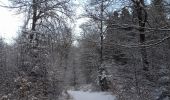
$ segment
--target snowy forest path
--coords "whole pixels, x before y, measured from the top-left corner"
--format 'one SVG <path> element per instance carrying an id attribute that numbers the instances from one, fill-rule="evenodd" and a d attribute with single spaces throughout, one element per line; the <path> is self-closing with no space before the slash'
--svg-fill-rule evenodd
<path id="1" fill-rule="evenodd" d="M 70 99 L 68 100 L 117 100 L 114 98 L 116 97 L 107 92 L 91 92 L 77 91 L 70 91 L 72 90 L 68 91 L 69 96 L 70 94 Z"/>

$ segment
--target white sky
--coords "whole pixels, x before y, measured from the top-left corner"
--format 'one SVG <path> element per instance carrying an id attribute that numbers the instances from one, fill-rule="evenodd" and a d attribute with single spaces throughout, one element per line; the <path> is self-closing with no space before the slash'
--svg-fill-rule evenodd
<path id="1" fill-rule="evenodd" d="M 85 22 L 87 22 L 88 18 L 79 18 L 81 14 L 85 13 L 84 12 L 84 9 L 82 5 L 80 4 L 81 0 L 75 0 L 75 2 L 78 6 L 79 5 L 76 10 L 76 18 L 77 16 L 75 24 L 76 26 L 75 25 L 75 30 L 74 31 L 77 36 L 79 36 L 82 30 L 80 30 L 82 29 L 78 27 Z"/>
<path id="2" fill-rule="evenodd" d="M 22 17 L 20 15 L 16 15 L 14 12 L 10 11 L 11 10 L 6 8 L 0 7 L 0 38 L 2 35 L 2 37 L 6 39 L 4 40 L 8 43 L 10 43 L 14 40 L 13 39 L 17 37 L 17 32 L 19 29 L 19 28 L 22 24 Z M 3 2 L 4 3 L 7 4 L 8 2 L 8 0 L 0 0 L 0 1 L 1 6 Z"/>
<path id="3" fill-rule="evenodd" d="M 0 8 L 0 37 L 2 36 L 5 40 L 7 43 L 11 43 L 13 42 L 13 38 L 14 40 L 17 36 L 17 33 L 22 25 L 23 21 L 23 19 L 21 15 L 16 15 L 14 11 L 13 12 L 9 9 L 1 7 Z M 88 20 L 82 19 L 77 19 L 75 23 L 75 27 L 74 32 L 76 32 L 77 36 L 81 30 L 79 27 L 82 23 L 86 22 Z M 77 7 L 76 12 L 76 17 L 80 16 L 79 15 L 83 13 L 83 7 L 81 6 L 79 6 Z M 7 6 L 8 4 L 8 0 L 0 0 L 0 5 L 6 4 Z M 80 1 L 79 0 L 75 0 L 75 2 L 78 6 L 80 4 Z"/>

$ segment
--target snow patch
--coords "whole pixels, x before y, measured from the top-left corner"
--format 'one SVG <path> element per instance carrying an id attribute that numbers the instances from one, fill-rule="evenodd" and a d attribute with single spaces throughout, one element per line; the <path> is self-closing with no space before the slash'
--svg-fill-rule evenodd
<path id="1" fill-rule="evenodd" d="M 68 91 L 68 92 L 70 95 L 71 97 L 72 95 L 73 100 L 116 100 L 115 96 L 112 95 L 108 92 L 91 92 L 77 91 L 70 91 L 72 90 Z"/>

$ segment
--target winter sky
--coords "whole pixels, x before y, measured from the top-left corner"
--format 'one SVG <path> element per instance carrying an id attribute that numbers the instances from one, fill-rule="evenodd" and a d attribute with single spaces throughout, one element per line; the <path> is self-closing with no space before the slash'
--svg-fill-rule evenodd
<path id="1" fill-rule="evenodd" d="M 23 17 L 24 16 L 15 14 L 15 12 L 10 10 L 10 9 L 5 8 L 1 7 L 0 8 L 0 37 L 4 38 L 7 43 L 12 43 L 15 38 L 17 37 L 17 32 L 18 34 L 19 30 L 23 23 Z M 82 0 L 74 0 L 74 2 L 78 5 L 79 5 L 76 9 L 76 14 L 77 18 L 81 13 L 82 15 L 83 8 L 84 7 L 80 6 L 80 1 Z M 79 32 L 82 30 L 78 27 L 84 22 L 86 21 L 83 19 L 77 19 L 75 23 L 75 26 L 74 30 L 75 32 Z M 9 4 L 8 0 L 0 0 L 0 5 L 5 5 L 3 4 L 7 5 Z"/>
<path id="2" fill-rule="evenodd" d="M 15 38 L 17 36 L 17 32 L 19 28 L 22 24 L 22 17 L 19 15 L 17 15 L 13 12 L 9 10 L 11 9 L 5 9 L 7 8 L 0 7 L 0 37 L 6 38 L 5 39 L 7 43 L 8 41 L 8 43 L 12 41 L 14 37 Z M 8 0 L 0 0 L 0 4 L 2 5 L 4 4 L 8 4 Z"/>
<path id="3" fill-rule="evenodd" d="M 12 10 L 6 8 L 0 7 L 0 37 L 3 37 L 7 43 L 11 43 L 13 42 L 13 38 L 14 40 L 17 36 L 17 34 L 19 30 L 23 23 L 23 16 L 21 15 L 16 15 L 14 11 L 10 11 Z M 79 27 L 82 23 L 88 21 L 85 19 L 77 19 L 75 23 L 74 33 L 75 31 L 77 35 L 78 34 L 79 34 L 81 30 Z M 76 9 L 76 15 L 77 17 L 81 14 L 83 13 L 83 7 L 81 5 L 82 1 L 81 3 L 82 0 L 74 0 L 74 2 L 78 5 Z M 9 4 L 8 0 L 0 0 L 0 5 L 5 5 L 3 4 L 7 5 Z M 148 2 L 151 0 L 147 0 Z"/>

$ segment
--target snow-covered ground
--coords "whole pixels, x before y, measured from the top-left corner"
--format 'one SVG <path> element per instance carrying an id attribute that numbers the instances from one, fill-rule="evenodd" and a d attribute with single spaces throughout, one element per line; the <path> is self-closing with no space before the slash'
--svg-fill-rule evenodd
<path id="1" fill-rule="evenodd" d="M 115 100 L 115 97 L 109 93 L 105 92 L 91 92 L 77 91 L 70 91 L 72 90 L 68 91 L 68 93 L 72 99 L 73 100 Z"/>

